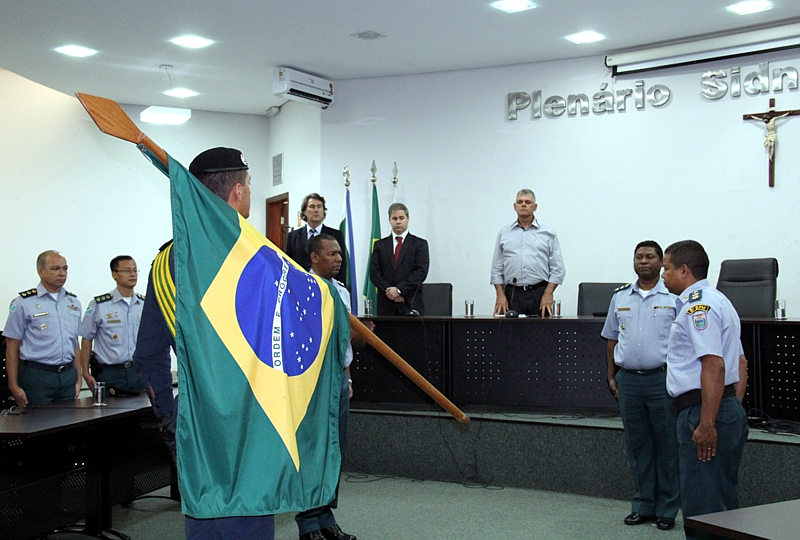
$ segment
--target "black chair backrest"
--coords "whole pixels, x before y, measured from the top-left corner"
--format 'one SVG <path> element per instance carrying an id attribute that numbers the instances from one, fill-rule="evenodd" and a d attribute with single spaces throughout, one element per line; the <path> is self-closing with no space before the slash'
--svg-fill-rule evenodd
<path id="1" fill-rule="evenodd" d="M 726 260 L 722 262 L 717 285 L 717 289 L 729 299 L 736 309 L 740 317 L 747 318 L 773 318 L 777 293 L 778 260 L 774 258 L 764 258 L 760 259 L 748 259 Z"/>
<path id="2" fill-rule="evenodd" d="M 452 316 L 452 294 L 453 286 L 449 283 L 423 283 L 422 287 L 424 302 L 426 316 Z"/>
<path id="3" fill-rule="evenodd" d="M 579 284 L 577 316 L 606 316 L 608 311 L 611 298 L 616 289 L 627 284 L 623 282 L 585 282 Z"/>

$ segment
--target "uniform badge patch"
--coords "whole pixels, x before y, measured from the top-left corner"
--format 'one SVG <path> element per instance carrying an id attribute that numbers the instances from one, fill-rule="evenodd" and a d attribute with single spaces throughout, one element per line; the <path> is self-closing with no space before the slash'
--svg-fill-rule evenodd
<path id="1" fill-rule="evenodd" d="M 17 307 L 14 303 L 10 304 L 9 309 L 10 312 L 14 312 L 17 308 Z"/>
<path id="2" fill-rule="evenodd" d="M 699 312 L 693 315 L 692 318 L 693 323 L 696 330 L 701 331 L 706 329 L 708 325 L 707 317 L 707 313 L 703 311 L 704 312 Z"/>
<path id="3" fill-rule="evenodd" d="M 700 304 L 693 306 L 688 309 L 687 312 L 688 315 L 691 315 L 699 311 L 702 311 L 707 312 L 711 310 L 710 306 L 701 304 Z"/>
<path id="4" fill-rule="evenodd" d="M 694 291 L 689 294 L 688 299 L 691 302 L 700 300 L 702 297 L 702 289 L 699 289 Z"/>

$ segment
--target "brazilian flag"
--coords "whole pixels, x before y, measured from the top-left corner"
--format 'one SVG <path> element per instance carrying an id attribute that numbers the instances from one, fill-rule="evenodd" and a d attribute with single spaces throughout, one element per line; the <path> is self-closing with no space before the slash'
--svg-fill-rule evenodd
<path id="1" fill-rule="evenodd" d="M 338 406 L 344 357 L 349 338 L 348 312 L 335 289 L 324 279 L 304 272 L 219 197 L 215 196 L 179 163 L 169 158 L 174 244 L 176 319 L 175 333 L 179 376 L 179 405 L 177 423 L 178 476 L 184 513 L 196 519 L 274 514 L 324 506 L 333 498 L 339 477 L 341 458 L 338 436 Z"/>

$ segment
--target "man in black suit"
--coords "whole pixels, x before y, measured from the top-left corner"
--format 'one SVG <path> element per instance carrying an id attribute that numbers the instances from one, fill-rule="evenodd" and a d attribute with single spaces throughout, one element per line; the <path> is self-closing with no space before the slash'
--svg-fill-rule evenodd
<path id="1" fill-rule="evenodd" d="M 307 249 L 308 240 L 313 236 L 324 233 L 334 237 L 344 250 L 345 244 L 344 237 L 340 231 L 323 225 L 327 210 L 324 197 L 316 193 L 311 193 L 304 198 L 301 205 L 301 218 L 308 224 L 293 231 L 288 234 L 284 253 L 307 271 L 311 269 L 311 261 Z M 335 279 L 350 287 L 346 277 L 347 271 L 346 267 L 343 263 Z"/>
<path id="2" fill-rule="evenodd" d="M 370 271 L 371 282 L 378 288 L 377 307 L 377 315 L 407 315 L 413 310 L 424 315 L 424 304 L 421 286 L 427 275 L 429 267 L 429 253 L 427 241 L 408 233 L 408 209 L 403 203 L 393 203 L 389 208 L 389 219 L 393 234 L 376 242 L 373 249 Z"/>

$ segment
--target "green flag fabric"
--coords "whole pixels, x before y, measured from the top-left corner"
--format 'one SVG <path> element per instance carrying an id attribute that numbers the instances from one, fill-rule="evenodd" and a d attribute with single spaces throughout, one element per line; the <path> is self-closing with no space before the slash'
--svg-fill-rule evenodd
<path id="1" fill-rule="evenodd" d="M 380 215 L 377 191 L 376 185 L 373 182 L 372 201 L 372 227 L 367 262 L 366 275 L 364 283 L 363 294 L 366 300 L 370 300 L 373 306 L 376 306 L 377 300 L 377 289 L 370 279 L 370 271 L 372 256 L 374 245 L 381 237 Z"/>
<path id="2" fill-rule="evenodd" d="M 169 158 L 173 223 L 176 300 L 175 332 L 180 394 L 176 432 L 179 483 L 184 513 L 197 519 L 274 514 L 324 506 L 334 497 L 341 461 L 338 437 L 338 406 L 343 365 L 349 337 L 349 322 L 346 308 L 332 285 L 320 277 L 305 273 L 228 205 L 199 182 L 179 162 Z"/>

